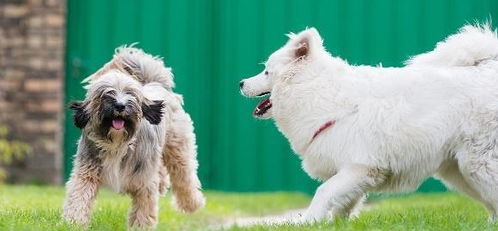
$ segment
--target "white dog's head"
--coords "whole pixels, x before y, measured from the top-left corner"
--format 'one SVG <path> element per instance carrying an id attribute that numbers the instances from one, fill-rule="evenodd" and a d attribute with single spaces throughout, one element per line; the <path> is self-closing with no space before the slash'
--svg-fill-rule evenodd
<path id="1" fill-rule="evenodd" d="M 255 76 L 245 79 L 240 82 L 240 89 L 242 94 L 247 97 L 262 97 L 271 94 L 273 88 L 276 83 L 292 77 L 305 65 L 315 58 L 322 55 L 327 54 L 322 44 L 322 40 L 318 32 L 314 27 L 303 31 L 298 34 L 288 34 L 289 40 L 283 47 L 276 51 L 270 56 L 265 64 L 265 69 L 260 73 Z M 272 116 L 271 110 L 272 102 L 268 98 L 261 101 L 256 107 L 253 114 L 256 118 L 267 119 Z"/>

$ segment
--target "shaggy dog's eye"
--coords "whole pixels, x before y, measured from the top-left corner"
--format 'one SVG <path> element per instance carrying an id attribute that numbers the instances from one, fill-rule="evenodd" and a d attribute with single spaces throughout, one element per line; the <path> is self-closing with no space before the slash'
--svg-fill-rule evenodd
<path id="1" fill-rule="evenodd" d="M 124 93 L 127 95 L 132 95 L 130 96 L 135 97 L 135 94 L 131 91 L 125 91 Z"/>
<path id="2" fill-rule="evenodd" d="M 267 75 L 270 73 L 267 71 L 265 71 L 264 74 Z"/>
<path id="3" fill-rule="evenodd" d="M 114 98 L 114 94 L 109 92 L 110 93 L 105 93 L 102 98 L 106 99 L 110 99 Z"/>
<path id="4" fill-rule="evenodd" d="M 104 98 L 113 98 L 116 94 L 117 93 L 113 90 L 108 90 L 110 91 L 104 91 L 101 93 L 101 97 Z"/>

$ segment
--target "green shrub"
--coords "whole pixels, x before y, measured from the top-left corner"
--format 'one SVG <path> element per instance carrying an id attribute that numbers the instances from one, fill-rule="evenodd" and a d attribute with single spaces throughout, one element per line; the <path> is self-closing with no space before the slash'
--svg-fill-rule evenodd
<path id="1" fill-rule="evenodd" d="M 7 127 L 0 125 L 0 165 L 4 165 L 12 163 L 12 161 L 17 160 L 23 159 L 27 155 L 31 153 L 31 147 L 27 144 L 23 142 L 9 139 L 8 136 L 9 131 Z M 5 169 L 0 166 L 0 184 L 4 182 L 4 181 L 7 176 Z"/>

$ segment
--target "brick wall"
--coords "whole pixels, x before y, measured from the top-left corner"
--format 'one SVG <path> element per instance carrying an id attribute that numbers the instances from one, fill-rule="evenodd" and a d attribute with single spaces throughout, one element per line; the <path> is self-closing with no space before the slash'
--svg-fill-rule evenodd
<path id="1" fill-rule="evenodd" d="M 9 167 L 10 181 L 17 182 L 34 182 L 61 183 L 62 153 L 62 141 L 63 93 L 65 30 L 65 0 L 0 0 L 0 122 L 12 130 L 12 137 L 29 143 L 33 149 L 33 154 L 23 161 L 16 163 Z"/>

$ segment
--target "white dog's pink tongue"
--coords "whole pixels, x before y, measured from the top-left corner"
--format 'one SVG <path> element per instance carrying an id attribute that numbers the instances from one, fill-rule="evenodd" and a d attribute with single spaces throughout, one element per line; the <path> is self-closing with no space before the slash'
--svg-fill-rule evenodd
<path id="1" fill-rule="evenodd" d="M 125 121 L 121 119 L 115 119 L 113 120 L 112 121 L 112 127 L 117 130 L 121 130 L 123 127 L 124 129 Z"/>

